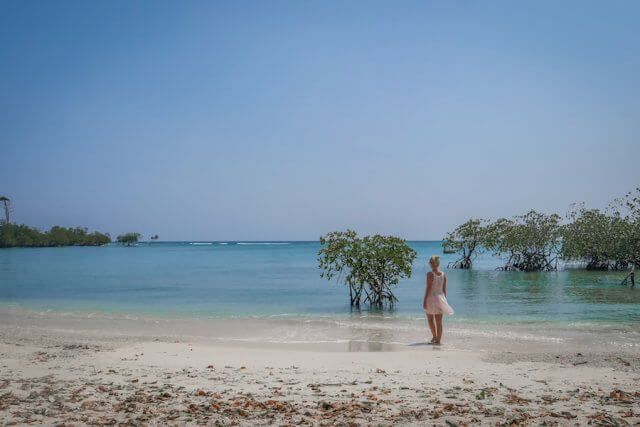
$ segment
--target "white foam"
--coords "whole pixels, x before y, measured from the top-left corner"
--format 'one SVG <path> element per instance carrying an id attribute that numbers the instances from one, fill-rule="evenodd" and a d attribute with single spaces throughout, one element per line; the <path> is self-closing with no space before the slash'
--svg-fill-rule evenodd
<path id="1" fill-rule="evenodd" d="M 290 243 L 286 242 L 237 242 L 237 245 L 287 245 Z"/>
<path id="2" fill-rule="evenodd" d="M 204 242 L 192 242 L 188 244 L 192 245 L 211 245 L 214 243 Z"/>
<path id="3" fill-rule="evenodd" d="M 526 333 L 495 330 L 476 330 L 460 328 L 452 328 L 449 333 L 465 337 L 469 337 L 498 338 L 515 340 L 519 340 L 539 342 L 546 342 L 561 343 L 565 341 L 565 339 L 558 337 L 537 335 Z"/>

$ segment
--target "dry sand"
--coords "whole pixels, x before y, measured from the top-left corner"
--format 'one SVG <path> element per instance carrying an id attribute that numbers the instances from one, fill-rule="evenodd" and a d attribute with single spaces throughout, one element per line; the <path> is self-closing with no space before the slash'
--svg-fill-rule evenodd
<path id="1" fill-rule="evenodd" d="M 0 325 L 0 425 L 33 423 L 55 425 L 119 424 L 124 425 L 185 425 L 208 424 L 241 425 L 279 424 L 348 425 L 370 424 L 463 425 L 628 425 L 640 425 L 640 358 L 637 353 L 537 352 L 484 352 L 418 345 L 385 352 L 347 352 L 302 345 L 240 345 L 158 334 L 154 336 L 67 329 L 10 325 Z"/>

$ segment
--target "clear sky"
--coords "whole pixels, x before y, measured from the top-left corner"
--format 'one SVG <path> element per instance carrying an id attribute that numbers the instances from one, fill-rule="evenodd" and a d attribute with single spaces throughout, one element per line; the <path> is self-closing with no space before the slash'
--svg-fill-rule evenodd
<path id="1" fill-rule="evenodd" d="M 596 208 L 640 185 L 640 2 L 636 1 L 215 1 L 31 1 L 3 0 L 0 5 L 0 192 L 14 200 L 14 221 L 44 228 L 54 225 L 83 226 L 116 234 L 127 231 L 159 234 L 161 239 L 311 240 L 328 231 L 350 227 L 362 233 L 389 233 L 412 239 L 439 239 L 449 229 L 471 217 L 493 218 L 523 213 L 531 208 L 564 213 L 571 202 L 582 201 Z"/>

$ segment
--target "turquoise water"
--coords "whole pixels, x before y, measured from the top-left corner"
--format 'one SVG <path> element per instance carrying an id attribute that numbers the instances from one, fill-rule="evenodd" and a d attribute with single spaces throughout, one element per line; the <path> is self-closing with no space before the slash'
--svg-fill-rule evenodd
<path id="1" fill-rule="evenodd" d="M 306 317 L 353 316 L 348 303 L 347 289 L 342 285 L 319 278 L 316 258 L 318 242 L 275 242 L 271 244 L 244 242 L 158 242 L 129 247 L 109 246 L 0 250 L 0 304 L 43 310 L 208 318 L 301 316 Z M 473 271 L 447 270 L 449 302 L 457 310 L 452 322 L 491 323 L 504 322 L 537 325 L 551 324 L 574 325 L 606 325 L 623 330 L 637 330 L 640 325 L 640 290 L 618 285 L 625 273 L 591 272 L 568 269 L 547 273 L 523 273 L 494 271 L 500 261 L 484 254 L 477 260 Z M 409 242 L 419 255 L 412 278 L 401 282 L 396 291 L 400 303 L 386 316 L 415 318 L 423 315 L 421 308 L 427 257 L 442 253 L 440 242 Z M 443 266 L 455 259 L 455 255 L 443 255 Z M 364 310 L 358 316 L 377 315 Z"/>

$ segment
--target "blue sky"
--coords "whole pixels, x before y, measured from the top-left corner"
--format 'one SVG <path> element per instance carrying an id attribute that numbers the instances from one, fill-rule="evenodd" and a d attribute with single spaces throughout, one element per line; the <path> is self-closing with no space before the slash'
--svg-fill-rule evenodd
<path id="1" fill-rule="evenodd" d="M 412 239 L 436 239 L 469 216 L 492 218 L 522 213 L 531 208 L 564 213 L 571 202 L 581 201 L 598 208 L 640 184 L 640 29 L 640 2 L 552 1 L 441 1 L 187 1 L 4 1 L 0 4 L 0 192 L 13 199 L 15 221 L 44 228 L 54 224 L 89 227 L 117 234 L 128 230 L 159 234 L 162 239 L 311 240 L 328 231 L 350 227 L 364 233 L 389 233 Z"/>

